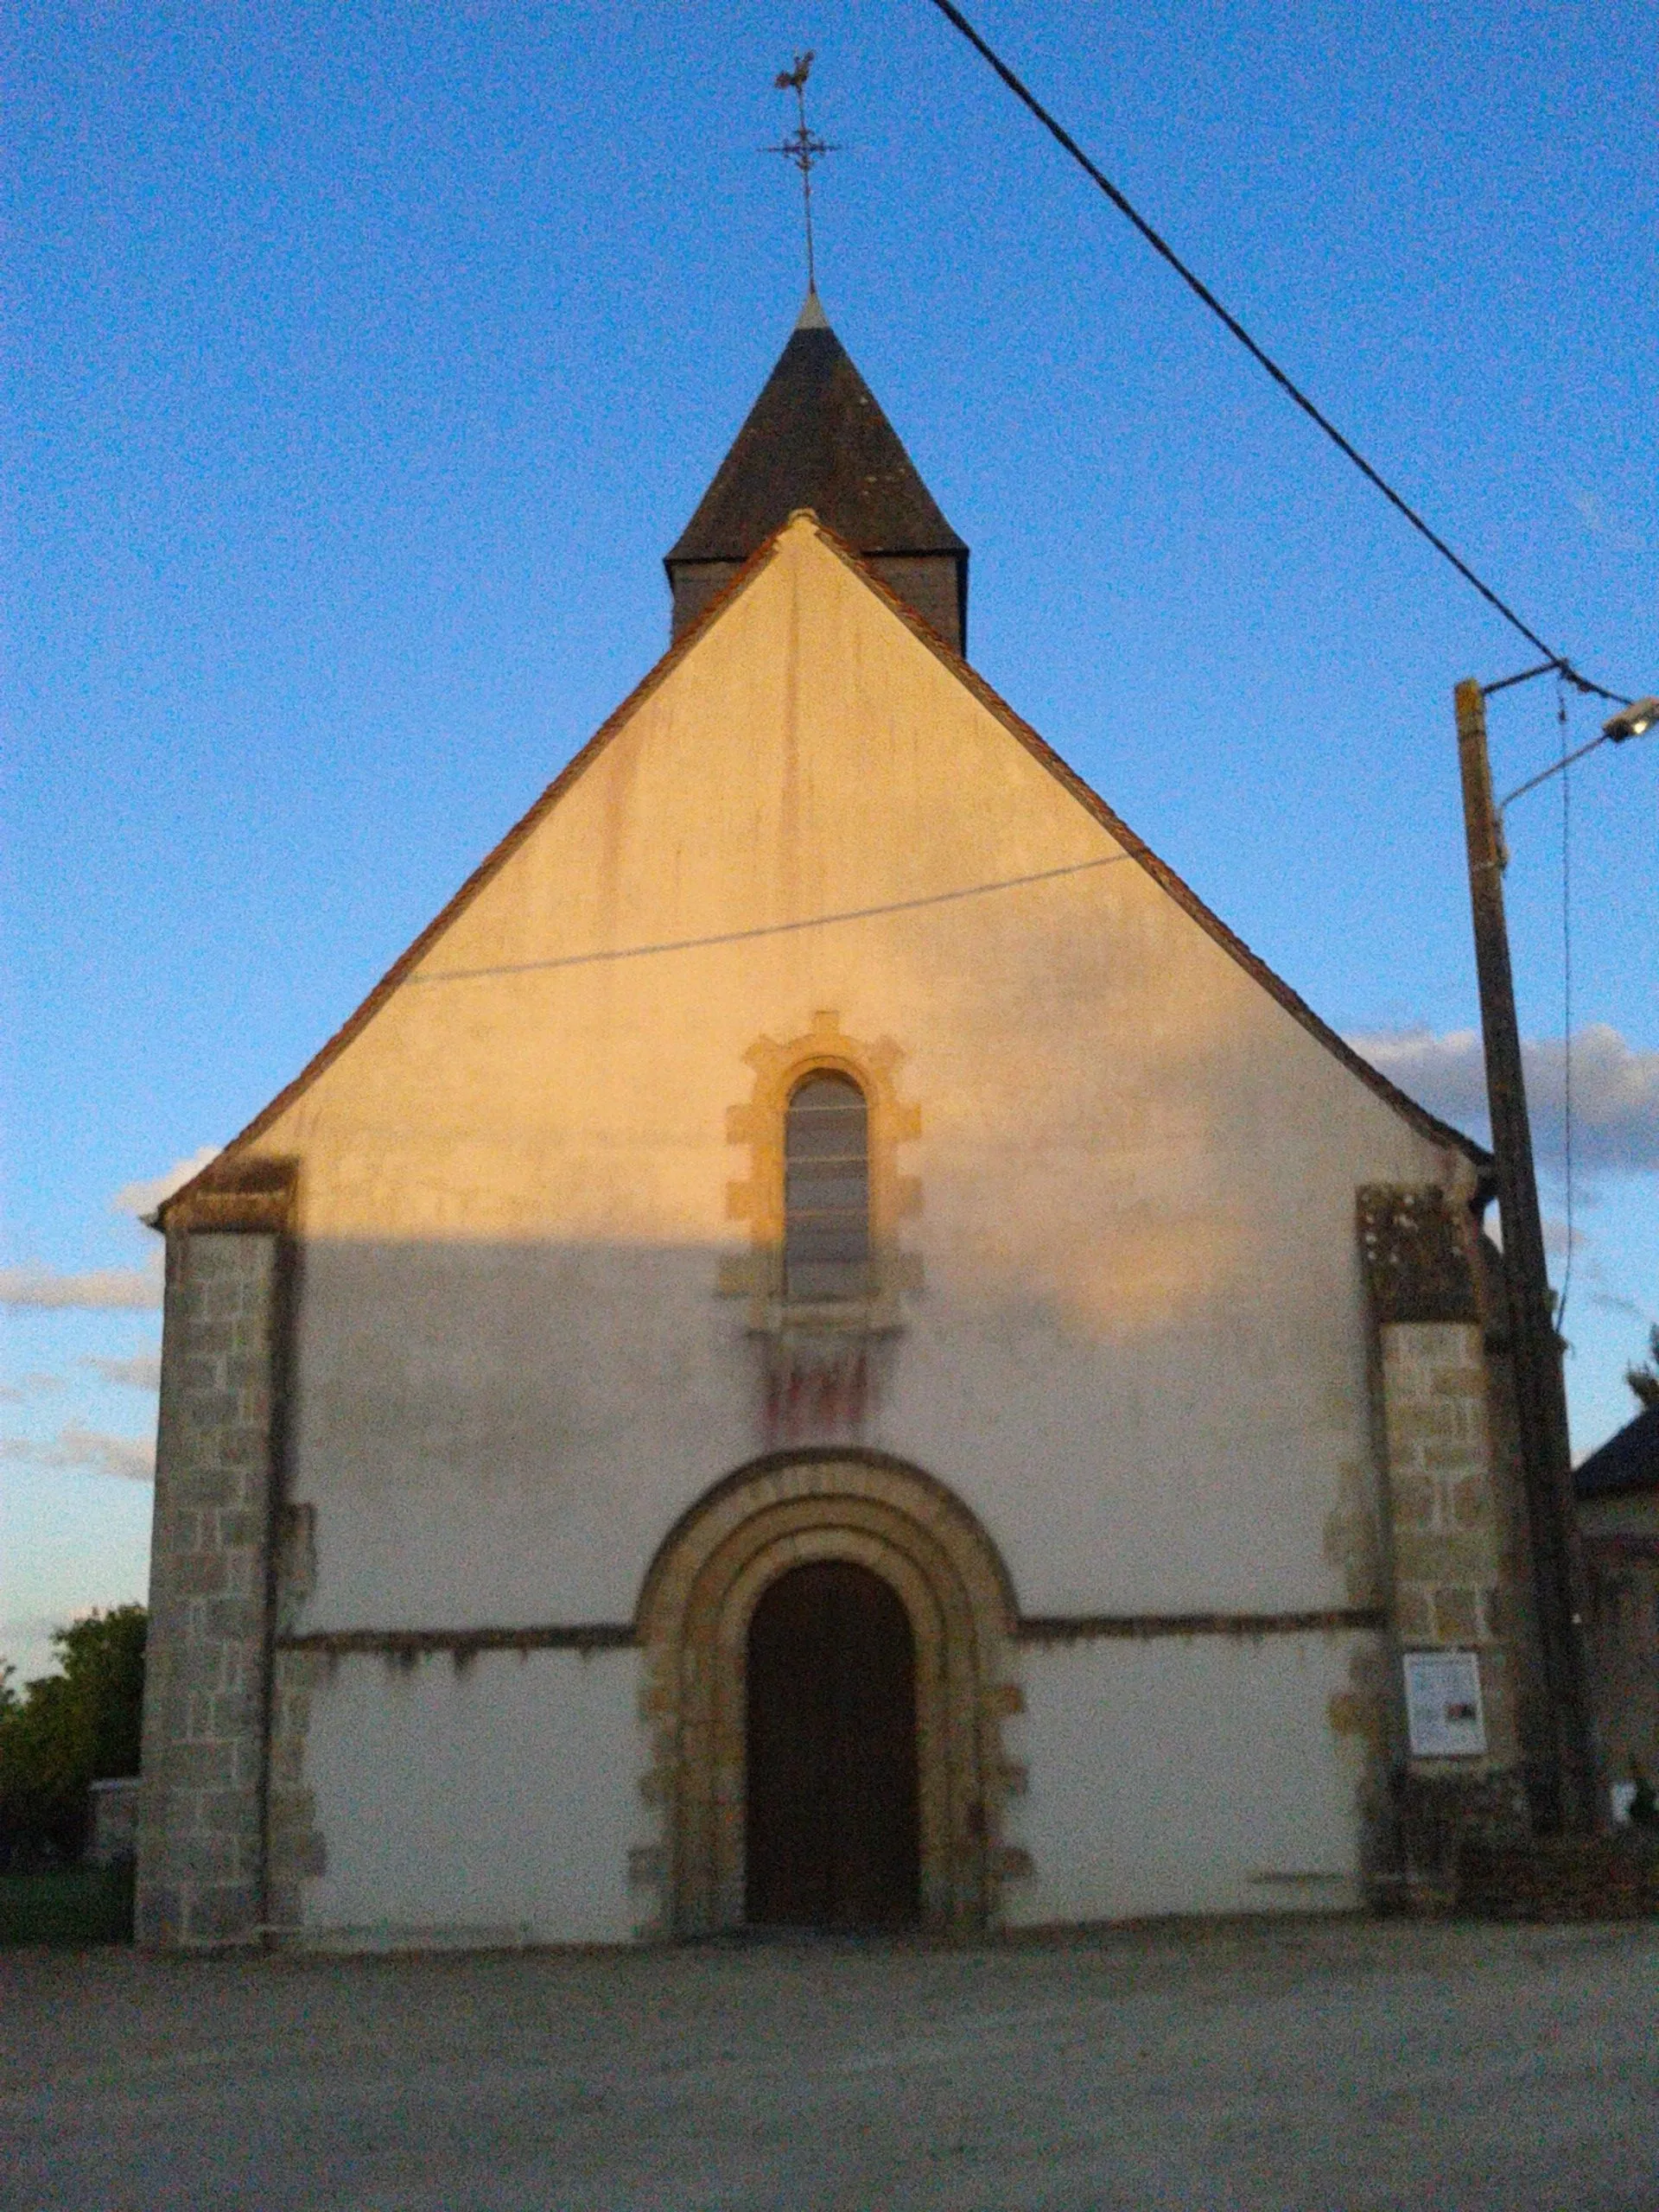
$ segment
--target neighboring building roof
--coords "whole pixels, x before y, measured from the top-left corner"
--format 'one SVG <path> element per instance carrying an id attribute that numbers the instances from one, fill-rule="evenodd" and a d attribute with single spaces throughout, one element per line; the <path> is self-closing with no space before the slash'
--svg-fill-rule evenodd
<path id="1" fill-rule="evenodd" d="M 825 319 L 816 291 L 809 293 L 798 323 L 767 382 L 686 528 L 664 560 L 671 574 L 682 563 L 747 560 L 796 509 L 809 508 L 861 555 L 967 554 L 966 543 L 951 530 L 881 409 Z"/>
<path id="2" fill-rule="evenodd" d="M 1467 1135 L 1430 1113 L 1362 1057 L 1215 914 L 998 694 L 895 594 L 849 546 L 813 517 L 806 518 L 821 537 L 911 632 L 1081 804 L 1204 931 L 1350 1071 L 1419 1131 L 1487 1170 L 1492 1155 Z M 372 1019 L 461 912 L 478 895 L 660 683 L 674 671 L 766 566 L 782 529 L 775 531 L 598 729 L 306 1066 L 230 1143 L 209 1166 L 163 1202 L 151 1219 L 163 1227 L 168 1210 L 199 1190 L 211 1188 L 215 1173 L 232 1165 L 237 1149 L 256 1138 L 329 1065 Z"/>
<path id="3" fill-rule="evenodd" d="M 1649 1407 L 1583 1461 L 1573 1474 L 1575 1494 L 1582 1499 L 1659 1488 L 1659 1407 Z"/>

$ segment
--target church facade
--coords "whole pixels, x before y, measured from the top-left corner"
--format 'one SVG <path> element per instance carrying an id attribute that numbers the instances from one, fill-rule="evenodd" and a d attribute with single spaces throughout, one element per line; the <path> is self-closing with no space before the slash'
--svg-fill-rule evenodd
<path id="1" fill-rule="evenodd" d="M 1523 1566 L 1478 1226 L 1486 1157 L 1356 1058 L 988 687 L 965 661 L 968 559 L 813 298 L 670 566 L 671 648 L 305 1071 L 162 1212 L 168 1272 L 139 1868 L 139 1937 L 151 1944 L 631 1942 L 761 1924 L 916 1925 L 949 1934 L 1147 1915 L 1354 1907 L 1400 1872 L 1413 1803 L 1441 1794 L 1515 1821 L 1529 1734 Z M 1412 1732 L 1405 1659 L 1440 1652 L 1470 1662 L 1479 1726 L 1453 1745 Z"/>

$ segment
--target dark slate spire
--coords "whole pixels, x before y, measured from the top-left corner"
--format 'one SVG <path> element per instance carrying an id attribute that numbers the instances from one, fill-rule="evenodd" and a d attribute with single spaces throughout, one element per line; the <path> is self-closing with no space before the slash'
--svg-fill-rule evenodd
<path id="1" fill-rule="evenodd" d="M 809 508 L 865 558 L 890 588 L 959 652 L 965 648 L 968 548 L 948 524 L 874 397 L 830 328 L 815 290 L 809 290 L 795 329 L 760 397 L 683 535 L 664 559 L 673 594 L 673 632 L 679 635 L 751 554 L 798 508 Z"/>

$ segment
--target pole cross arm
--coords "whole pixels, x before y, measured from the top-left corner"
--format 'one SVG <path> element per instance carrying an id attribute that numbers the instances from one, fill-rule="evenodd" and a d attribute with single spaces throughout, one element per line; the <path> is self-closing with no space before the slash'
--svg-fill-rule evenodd
<path id="1" fill-rule="evenodd" d="M 1516 799 L 1571 766 L 1605 742 L 1621 743 L 1646 734 L 1659 721 L 1659 697 L 1649 697 L 1636 701 L 1621 713 L 1610 718 L 1599 735 L 1553 763 L 1510 791 L 1497 805 L 1500 816 Z"/>

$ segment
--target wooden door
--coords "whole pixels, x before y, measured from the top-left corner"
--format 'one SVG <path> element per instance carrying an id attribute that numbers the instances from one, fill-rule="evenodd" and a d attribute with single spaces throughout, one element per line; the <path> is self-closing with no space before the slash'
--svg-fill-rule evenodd
<path id="1" fill-rule="evenodd" d="M 895 1925 L 915 1919 L 919 1907 L 919 1850 L 914 1645 L 908 1614 L 894 1591 L 875 1573 L 850 1562 L 824 1561 L 794 1568 L 768 1587 L 752 1618 L 747 1646 L 747 1915 L 752 1923 L 834 1927 Z"/>

